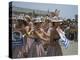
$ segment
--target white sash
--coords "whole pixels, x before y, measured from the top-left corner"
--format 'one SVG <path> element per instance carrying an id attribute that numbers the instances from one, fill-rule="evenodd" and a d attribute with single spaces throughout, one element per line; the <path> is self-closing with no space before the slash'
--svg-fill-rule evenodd
<path id="1" fill-rule="evenodd" d="M 60 39 L 59 40 L 66 49 L 69 45 L 69 40 L 66 38 L 64 30 L 63 32 L 62 29 L 59 27 L 56 29 L 60 36 Z"/>

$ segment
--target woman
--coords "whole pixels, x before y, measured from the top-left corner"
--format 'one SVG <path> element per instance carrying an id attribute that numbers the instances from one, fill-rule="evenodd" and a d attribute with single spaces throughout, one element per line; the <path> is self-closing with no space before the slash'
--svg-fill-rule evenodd
<path id="1" fill-rule="evenodd" d="M 34 41 L 33 36 L 33 32 L 34 28 L 33 30 L 33 24 L 29 15 L 28 17 L 26 14 L 26 23 L 29 25 L 26 25 L 25 30 L 25 35 L 27 39 L 26 38 L 26 43 L 25 47 L 27 55 L 27 57 L 30 57 L 31 53 L 30 55 L 30 51 L 33 41 Z M 25 53 L 25 55 L 26 55 L 26 54 Z"/>
<path id="2" fill-rule="evenodd" d="M 48 39 L 43 37 L 45 36 L 44 35 L 42 31 L 41 30 L 41 22 L 39 21 L 40 22 L 36 21 L 34 23 L 34 41 L 30 50 L 30 54 L 33 55 L 29 57 L 38 57 L 45 56 L 45 51 L 44 50 L 42 41 L 48 41 Z"/>
<path id="3" fill-rule="evenodd" d="M 18 37 L 16 36 L 20 37 L 21 35 L 21 38 L 15 39 L 18 41 L 15 41 L 19 43 L 20 41 L 20 44 L 15 44 L 17 45 L 14 49 L 13 51 L 15 51 L 11 53 L 13 53 L 13 57 L 15 58 L 19 58 L 24 57 L 24 52 L 25 48 L 24 50 L 25 40 L 23 36 L 25 34 L 25 30 L 24 29 L 26 25 L 26 21 L 22 20 L 24 19 L 18 18 L 17 21 L 17 23 L 13 32 L 14 34 L 14 31 L 16 35 L 13 36 Z"/>
<path id="4" fill-rule="evenodd" d="M 42 24 L 41 29 L 42 33 L 43 31 L 44 37 L 49 39 L 47 42 L 43 41 L 44 44 L 43 44 L 45 52 L 45 56 L 47 52 L 48 43 L 49 45 L 50 36 L 51 24 L 51 22 L 49 18 L 47 17 L 46 17 L 44 22 Z"/>
<path id="5" fill-rule="evenodd" d="M 48 47 L 48 51 L 47 56 L 61 56 L 62 54 L 61 46 L 59 45 L 59 41 L 57 41 L 61 38 L 60 37 L 56 29 L 58 29 L 56 28 L 60 25 L 59 22 L 61 21 L 57 20 L 52 20 L 52 29 L 50 35 L 50 43 Z"/>

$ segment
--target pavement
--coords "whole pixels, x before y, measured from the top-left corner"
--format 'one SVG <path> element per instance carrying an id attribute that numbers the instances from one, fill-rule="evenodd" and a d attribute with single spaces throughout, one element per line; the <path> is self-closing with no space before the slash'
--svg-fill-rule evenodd
<path id="1" fill-rule="evenodd" d="M 70 43 L 68 48 L 63 48 L 65 47 L 61 46 L 63 54 L 64 55 L 78 55 L 78 42 L 73 41 L 69 41 Z"/>

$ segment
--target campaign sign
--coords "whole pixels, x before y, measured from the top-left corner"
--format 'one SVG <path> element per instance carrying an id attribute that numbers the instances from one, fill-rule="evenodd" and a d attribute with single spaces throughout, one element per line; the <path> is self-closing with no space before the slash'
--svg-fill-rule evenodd
<path id="1" fill-rule="evenodd" d="M 20 32 L 13 32 L 12 35 L 12 46 L 15 47 L 19 47 L 23 46 L 23 40 L 22 33 Z"/>

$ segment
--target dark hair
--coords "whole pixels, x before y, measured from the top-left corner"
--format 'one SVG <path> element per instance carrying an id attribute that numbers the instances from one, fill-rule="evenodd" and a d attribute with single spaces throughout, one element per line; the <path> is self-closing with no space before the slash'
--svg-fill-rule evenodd
<path id="1" fill-rule="evenodd" d="M 52 26 L 55 26 L 55 22 L 52 22 Z"/>
<path id="2" fill-rule="evenodd" d="M 41 25 L 43 23 L 41 22 L 37 23 L 34 23 L 34 26 Z"/>

